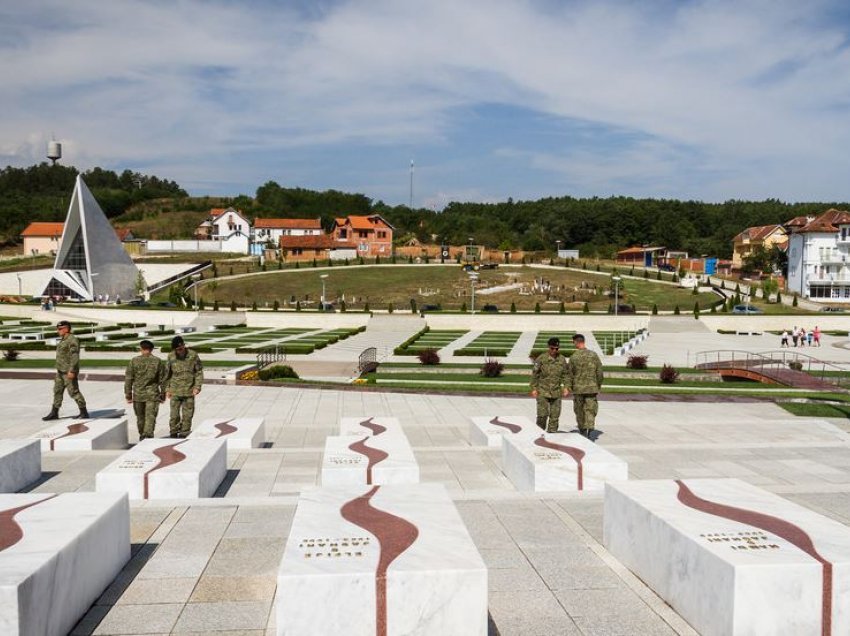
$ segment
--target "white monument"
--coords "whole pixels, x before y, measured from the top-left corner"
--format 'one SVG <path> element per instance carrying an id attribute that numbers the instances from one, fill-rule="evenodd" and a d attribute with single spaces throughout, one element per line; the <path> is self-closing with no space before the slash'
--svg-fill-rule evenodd
<path id="1" fill-rule="evenodd" d="M 353 435 L 330 436 L 326 438 L 321 475 L 322 483 L 324 486 L 419 483 L 419 466 L 407 439 L 402 433 L 385 431 L 380 434 L 359 436 Z"/>
<path id="2" fill-rule="evenodd" d="M 487 635 L 487 569 L 443 485 L 430 483 L 411 486 L 364 486 L 335 489 L 310 489 L 302 492 L 279 570 L 276 603 L 277 635 L 306 634 L 313 636 L 374 636 L 378 634 L 419 634 L 479 636 Z"/>
<path id="3" fill-rule="evenodd" d="M 187 439 L 183 440 L 163 439 L 146 439 L 119 457 L 96 474 L 96 492 L 127 492 L 131 499 L 187 499 L 211 497 L 226 476 L 227 468 L 226 442 L 221 439 Z"/>
<path id="4" fill-rule="evenodd" d="M 397 433 L 404 433 L 399 421 L 396 417 L 378 416 L 357 416 L 355 417 L 343 417 L 340 421 L 340 435 L 378 435 L 384 432 Z"/>
<path id="5" fill-rule="evenodd" d="M 264 418 L 241 417 L 239 418 L 220 418 L 206 419 L 189 434 L 189 439 L 225 439 L 229 450 L 258 448 L 265 443 Z"/>
<path id="6" fill-rule="evenodd" d="M 54 424 L 32 435 L 31 439 L 40 440 L 42 451 L 86 451 L 106 449 L 126 449 L 128 445 L 127 419 L 98 418 L 63 421 Z"/>
<path id="7" fill-rule="evenodd" d="M 485 446 L 501 448 L 503 436 L 517 436 L 524 437 L 540 435 L 541 429 L 531 422 L 527 417 L 521 416 L 488 415 L 471 417 L 471 422 L 469 432 L 470 444 L 476 446 Z"/>
<path id="8" fill-rule="evenodd" d="M 628 479 L 628 464 L 598 445 L 577 434 L 541 434 L 536 437 L 503 436 L 502 459 L 504 472 L 518 490 L 539 492 L 601 490 L 607 481 Z"/>
<path id="9" fill-rule="evenodd" d="M 0 440 L 0 493 L 14 493 L 39 479 L 41 475 L 41 452 L 40 443 L 36 440 Z"/>
<path id="10" fill-rule="evenodd" d="M 606 484 L 604 508 L 604 544 L 613 555 L 650 586 L 702 635 L 787 634 L 811 636 L 850 634 L 850 529 L 844 525 L 738 479 L 689 479 L 622 482 Z"/>

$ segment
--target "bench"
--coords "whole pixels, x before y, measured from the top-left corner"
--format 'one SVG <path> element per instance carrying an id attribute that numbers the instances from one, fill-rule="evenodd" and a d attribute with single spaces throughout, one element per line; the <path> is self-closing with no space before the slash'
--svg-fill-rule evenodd
<path id="1" fill-rule="evenodd" d="M 425 634 L 487 636 L 487 569 L 451 499 L 442 484 L 429 483 L 418 485 L 362 486 L 329 489 L 315 488 L 302 491 L 278 572 L 276 627 L 278 635 L 307 634 L 314 636 L 373 636 L 377 634 Z"/>
<path id="2" fill-rule="evenodd" d="M 206 419 L 189 434 L 189 439 L 223 439 L 227 442 L 227 446 L 229 450 L 257 448 L 265 444 L 264 418 L 227 418 Z"/>
<path id="3" fill-rule="evenodd" d="M 793 634 L 797 636 L 850 634 L 850 530 L 847 526 L 738 479 L 687 479 L 608 483 L 605 490 L 603 540 L 606 548 L 702 634 Z"/>
<path id="4" fill-rule="evenodd" d="M 541 433 L 541 429 L 531 422 L 526 416 L 491 416 L 472 416 L 469 431 L 470 445 L 477 446 L 501 447 L 503 437 L 508 436 L 537 436 Z"/>
<path id="5" fill-rule="evenodd" d="M 607 480 L 628 480 L 628 464 L 600 446 L 577 434 L 547 434 L 531 437 L 503 436 L 502 456 L 503 468 L 506 475 L 518 490 L 536 492 L 601 490 Z"/>
<path id="6" fill-rule="evenodd" d="M 127 419 L 123 418 L 115 419 L 84 419 L 63 421 L 52 425 L 34 434 L 29 438 L 40 440 L 42 451 L 87 451 L 105 449 L 126 449 L 128 445 Z"/>
<path id="7" fill-rule="evenodd" d="M 227 467 L 226 442 L 221 439 L 146 439 L 119 457 L 96 474 L 96 492 L 127 492 L 131 499 L 190 499 L 210 497 L 214 494 L 226 475 Z"/>
<path id="8" fill-rule="evenodd" d="M 384 432 L 377 435 L 352 435 L 330 436 L 326 438 L 321 475 L 322 485 L 329 486 L 343 485 L 419 483 L 419 467 L 407 438 L 401 433 Z"/>
<path id="9" fill-rule="evenodd" d="M 0 440 L 0 493 L 14 493 L 39 479 L 41 475 L 41 446 L 39 440 Z"/>

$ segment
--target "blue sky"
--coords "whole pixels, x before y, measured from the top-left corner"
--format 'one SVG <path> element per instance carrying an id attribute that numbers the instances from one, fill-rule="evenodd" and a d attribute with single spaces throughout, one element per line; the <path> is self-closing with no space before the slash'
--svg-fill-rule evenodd
<path id="1" fill-rule="evenodd" d="M 668 2 L 523 0 L 279 2 L 80 0 L 0 2 L 0 165 L 26 166 L 41 160 L 51 133 L 64 144 L 65 164 L 136 170 L 174 179 L 194 194 L 251 194 L 268 179 L 287 186 L 356 191 L 392 204 L 408 202 L 409 160 L 416 160 L 415 205 L 439 209 L 450 201 L 491 201 L 559 196 L 650 196 L 708 200 L 780 198 L 787 201 L 850 200 L 850 60 L 848 11 L 842 2 L 771 0 Z"/>

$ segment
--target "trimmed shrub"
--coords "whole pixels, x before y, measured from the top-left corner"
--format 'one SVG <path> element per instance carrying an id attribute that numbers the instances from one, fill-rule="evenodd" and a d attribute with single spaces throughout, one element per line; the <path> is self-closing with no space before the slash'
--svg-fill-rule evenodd
<path id="1" fill-rule="evenodd" d="M 237 311 L 237 306 L 235 300 L 233 300 L 232 302 L 231 300 L 230 310 L 233 312 Z"/>
<path id="2" fill-rule="evenodd" d="M 500 377 L 504 369 L 504 364 L 494 359 L 487 359 L 482 366 L 480 370 L 480 375 L 485 377 L 492 378 Z"/>
<path id="3" fill-rule="evenodd" d="M 213 309 L 213 311 L 219 311 L 219 309 L 220 309 L 218 300 L 214 300 Z"/>
<path id="4" fill-rule="evenodd" d="M 678 305 L 677 304 L 674 308 L 674 315 L 680 315 L 680 309 Z"/>
<path id="5" fill-rule="evenodd" d="M 662 280 L 662 275 L 661 270 L 658 270 L 656 274 L 656 280 Z"/>
<path id="6" fill-rule="evenodd" d="M 14 348 L 8 348 L 3 353 L 3 358 L 5 361 L 12 362 L 17 361 L 20 355 L 18 350 Z"/>
<path id="7" fill-rule="evenodd" d="M 646 369 L 647 367 L 648 355 L 629 355 L 626 364 L 627 368 L 638 369 Z"/>
<path id="8" fill-rule="evenodd" d="M 364 312 L 369 313 L 370 313 L 370 306 L 368 302 L 364 304 Z"/>
<path id="9" fill-rule="evenodd" d="M 510 308 L 510 313 L 517 313 L 517 310 L 515 302 L 512 302 Z"/>
<path id="10" fill-rule="evenodd" d="M 776 297 L 776 303 L 781 304 L 782 302 L 781 292 L 777 292 Z"/>
<path id="11" fill-rule="evenodd" d="M 653 304 L 652 311 L 652 315 L 658 315 L 658 308 L 657 304 Z"/>
<path id="12" fill-rule="evenodd" d="M 540 302 L 536 303 L 534 309 L 534 313 L 541 313 L 541 308 L 539 303 Z"/>
<path id="13" fill-rule="evenodd" d="M 417 356 L 419 360 L 422 365 L 430 366 L 439 365 L 440 363 L 440 358 L 436 349 L 431 348 L 420 351 Z"/>
<path id="14" fill-rule="evenodd" d="M 661 369 L 659 375 L 659 379 L 661 383 L 668 384 L 673 384 L 677 382 L 679 378 L 679 373 L 672 365 L 664 364 Z"/>
<path id="15" fill-rule="evenodd" d="M 199 298 L 198 309 L 201 311 L 205 310 L 205 302 L 203 298 L 201 298 L 200 300 Z"/>
<path id="16" fill-rule="evenodd" d="M 296 301 L 296 305 L 295 309 L 298 313 L 299 312 L 301 311 L 301 306 L 300 301 Z"/>
<path id="17" fill-rule="evenodd" d="M 589 306 L 589 305 L 586 301 L 583 305 L 583 313 L 586 314 L 590 313 Z"/>
<path id="18" fill-rule="evenodd" d="M 392 314 L 394 311 L 394 306 L 392 302 L 391 301 L 388 305 L 387 309 L 388 313 Z"/>
<path id="19" fill-rule="evenodd" d="M 280 307 L 280 304 L 278 300 L 275 300 L 273 303 L 273 311 L 278 311 Z"/>
<path id="20" fill-rule="evenodd" d="M 285 365 L 275 365 L 259 370 L 259 380 L 267 381 L 282 378 L 298 379 L 299 377 L 297 373 L 291 366 Z"/>
<path id="21" fill-rule="evenodd" d="M 797 307 L 798 305 L 798 297 L 796 293 L 795 293 L 793 298 L 792 305 L 793 307 Z"/>
<path id="22" fill-rule="evenodd" d="M 340 311 L 342 312 L 346 312 L 347 310 L 347 306 L 345 301 L 343 300 L 341 301 L 340 302 Z"/>
<path id="23" fill-rule="evenodd" d="M 695 302 L 693 310 L 694 318 L 698 320 L 700 313 L 700 307 L 699 302 Z"/>
<path id="24" fill-rule="evenodd" d="M 410 301 L 410 305 L 411 311 L 413 314 L 417 313 L 417 304 L 415 299 L 411 298 Z"/>
<path id="25" fill-rule="evenodd" d="M 566 312 L 566 310 L 565 303 L 562 301 L 559 306 L 559 313 L 561 314 L 565 314 Z"/>
<path id="26" fill-rule="evenodd" d="M 465 302 L 463 302 L 461 306 L 460 311 L 462 313 L 466 313 L 467 311 L 467 306 Z"/>
<path id="27" fill-rule="evenodd" d="M 258 309 L 258 308 L 256 300 L 255 299 L 252 303 L 251 311 L 257 311 Z"/>

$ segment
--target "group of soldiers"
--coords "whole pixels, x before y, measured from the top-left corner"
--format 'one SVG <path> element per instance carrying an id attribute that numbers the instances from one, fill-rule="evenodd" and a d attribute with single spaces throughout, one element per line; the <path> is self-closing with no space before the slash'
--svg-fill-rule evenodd
<path id="1" fill-rule="evenodd" d="M 150 340 L 142 340 L 139 345 L 140 353 L 129 362 L 125 373 L 124 392 L 127 403 L 133 405 L 140 439 L 153 438 L 160 403 L 168 399 L 170 403 L 170 438 L 185 438 L 190 434 L 195 405 L 195 397 L 200 393 L 203 381 L 203 367 L 197 352 L 187 348 L 182 336 L 175 336 L 171 342 L 171 350 L 166 360 L 153 355 L 154 345 Z M 80 351 L 79 340 L 73 335 L 71 323 L 64 320 L 56 324 L 60 339 L 56 351 L 56 374 L 54 382 L 52 410 L 42 419 L 46 421 L 58 419 L 63 397 L 66 391 L 79 407 L 78 418 L 90 418 L 85 399 L 80 391 L 78 382 Z"/>
<path id="2" fill-rule="evenodd" d="M 586 348 L 585 337 L 576 333 L 572 338 L 576 351 L 570 356 L 569 360 L 560 353 L 560 340 L 556 336 L 548 340 L 548 350 L 537 357 L 533 363 L 531 386 L 531 395 L 537 400 L 537 426 L 549 433 L 558 432 L 562 398 L 572 393 L 574 412 L 579 433 L 592 441 L 598 407 L 597 397 L 604 378 L 601 361 L 597 354 Z"/>

